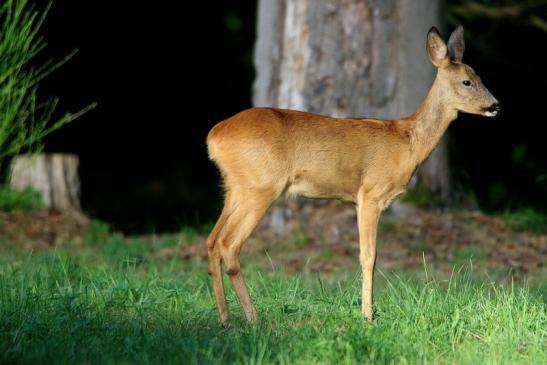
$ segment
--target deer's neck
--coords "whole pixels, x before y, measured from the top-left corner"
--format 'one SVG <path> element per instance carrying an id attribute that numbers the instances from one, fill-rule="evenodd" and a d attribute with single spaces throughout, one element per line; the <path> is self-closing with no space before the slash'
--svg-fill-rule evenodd
<path id="1" fill-rule="evenodd" d="M 457 118 L 457 110 L 449 105 L 449 101 L 447 96 L 446 87 L 437 76 L 427 96 L 415 113 L 409 117 L 411 122 L 410 131 L 410 139 L 412 147 L 412 152 L 418 164 L 425 160 L 437 145 L 451 122 Z"/>

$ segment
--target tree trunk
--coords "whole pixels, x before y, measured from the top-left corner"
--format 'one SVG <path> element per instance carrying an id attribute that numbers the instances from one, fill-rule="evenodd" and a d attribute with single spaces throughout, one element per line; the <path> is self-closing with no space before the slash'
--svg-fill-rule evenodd
<path id="1" fill-rule="evenodd" d="M 11 166 L 11 173 L 10 186 L 16 189 L 22 189 L 30 187 L 41 193 L 44 205 L 51 210 L 73 214 L 79 217 L 83 217 L 80 202 L 80 182 L 78 172 L 79 159 L 77 155 L 56 153 L 56 154 L 23 155 L 15 157 Z"/>
<path id="2" fill-rule="evenodd" d="M 409 115 L 417 108 L 426 95 L 433 81 L 435 69 L 427 57 L 425 47 L 425 38 L 430 26 L 441 26 L 441 2 L 425 0 L 407 1 L 381 0 L 280 0 L 276 1 L 260 0 L 258 10 L 258 28 L 255 52 L 255 64 L 257 75 L 254 85 L 253 105 L 258 106 L 270 106 L 301 110 L 339 117 L 371 117 L 385 119 L 394 119 Z M 444 140 L 418 172 L 418 180 L 440 195 L 446 203 L 450 196 L 450 181 L 446 143 Z"/>

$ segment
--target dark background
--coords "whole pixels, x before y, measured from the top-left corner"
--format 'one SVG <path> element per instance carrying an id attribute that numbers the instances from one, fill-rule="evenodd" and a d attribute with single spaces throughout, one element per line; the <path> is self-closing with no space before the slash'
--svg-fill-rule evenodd
<path id="1" fill-rule="evenodd" d="M 98 107 L 80 119 L 60 130 L 46 140 L 47 151 L 73 151 L 81 156 L 82 197 L 84 209 L 94 217 L 111 222 L 120 229 L 135 231 L 177 229 L 184 225 L 205 223 L 213 219 L 221 203 L 218 176 L 215 168 L 208 160 L 205 148 L 206 135 L 211 126 L 230 115 L 250 106 L 251 86 L 253 80 L 252 49 L 255 34 L 254 19 L 256 10 L 254 1 L 233 3 L 217 1 L 147 3 L 123 1 L 64 1 L 56 0 L 42 32 L 50 44 L 46 54 L 58 58 L 75 48 L 79 49 L 78 54 L 43 84 L 42 92 L 61 97 L 59 111 L 74 111 L 94 101 L 98 101 Z"/>
<path id="2" fill-rule="evenodd" d="M 149 3 L 98 0 L 92 1 L 55 0 L 42 31 L 49 45 L 42 57 L 59 59 L 76 47 L 80 50 L 70 61 L 43 83 L 40 90 L 45 95 L 60 96 L 59 111 L 76 111 L 94 101 L 98 102 L 98 108 L 45 139 L 47 151 L 77 152 L 81 159 L 82 198 L 84 210 L 92 216 L 112 223 L 116 228 L 132 232 L 175 230 L 189 224 L 203 224 L 215 219 L 222 203 L 218 173 L 206 157 L 205 135 L 215 123 L 251 105 L 251 88 L 254 75 L 252 56 L 255 34 L 256 1 L 153 2 Z M 501 117 L 495 120 L 464 115 L 450 128 L 454 170 L 467 189 L 474 193 L 482 209 L 491 212 L 528 206 L 547 211 L 547 182 L 544 104 L 547 81 L 545 63 L 542 52 L 546 44 L 547 33 L 515 19 L 508 20 L 469 18 L 456 20 L 465 25 L 467 46 L 463 61 L 473 66 L 485 84 L 502 104 L 504 109 Z"/>

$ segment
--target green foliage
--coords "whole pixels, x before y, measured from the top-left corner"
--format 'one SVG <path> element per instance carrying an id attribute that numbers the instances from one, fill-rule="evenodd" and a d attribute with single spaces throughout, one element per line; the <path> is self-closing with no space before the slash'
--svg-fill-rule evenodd
<path id="1" fill-rule="evenodd" d="M 476 280 L 468 274 L 454 274 L 449 280 L 415 279 L 404 279 L 394 275 L 378 275 L 376 297 L 376 319 L 373 326 L 364 321 L 360 313 L 360 279 L 348 273 L 348 281 L 330 286 L 313 276 L 285 276 L 279 273 L 261 274 L 247 265 L 248 284 L 261 317 L 256 326 L 245 325 L 242 312 L 228 280 L 226 286 L 233 325 L 223 329 L 218 322 L 205 262 L 155 256 L 158 247 L 168 247 L 177 243 L 169 236 L 151 244 L 140 238 L 125 238 L 120 235 L 100 237 L 105 227 L 98 223 L 94 229 L 101 241 L 86 245 L 73 252 L 60 250 L 29 253 L 11 251 L 0 254 L 0 363 L 101 363 L 268 364 L 272 363 L 291 364 L 422 364 L 547 364 L 547 313 L 540 294 L 521 284 L 507 286 Z"/>
<path id="2" fill-rule="evenodd" d="M 528 147 L 526 145 L 522 144 L 518 144 L 513 148 L 512 153 L 511 152 L 513 162 L 517 163 L 521 163 L 525 161 L 527 156 L 528 151 Z"/>
<path id="3" fill-rule="evenodd" d="M 36 56 L 46 47 L 46 41 L 38 34 L 48 12 L 49 6 L 43 11 L 37 10 L 29 0 L 6 0 L 0 6 L 0 162 L 24 149 L 32 152 L 42 149 L 42 138 L 74 119 L 78 115 L 66 115 L 58 119 L 52 118 L 57 104 L 57 99 L 39 100 L 38 95 L 38 83 L 73 56 L 75 52 L 69 54 L 59 62 L 54 63 L 50 60 L 38 65 L 35 61 Z"/>
<path id="4" fill-rule="evenodd" d="M 439 195 L 424 184 L 419 184 L 413 188 L 409 188 L 402 197 L 402 201 L 410 203 L 420 208 L 426 209 L 430 209 L 442 207 L 444 205 L 442 200 Z"/>
<path id="5" fill-rule="evenodd" d="M 230 32 L 235 33 L 241 31 L 242 27 L 243 26 L 241 17 L 234 13 L 229 13 L 225 16 L 224 21 L 225 26 Z"/>
<path id="6" fill-rule="evenodd" d="M 23 190 L 16 190 L 9 187 L 0 185 L 0 211 L 10 212 L 15 211 L 31 211 L 43 208 L 43 204 L 42 197 L 40 193 L 30 188 L 27 188 Z"/>
<path id="7" fill-rule="evenodd" d="M 538 211 L 531 208 L 524 209 L 513 211 L 507 211 L 503 213 L 502 218 L 509 227 L 517 231 L 525 231 L 537 233 L 547 233 L 547 214 Z"/>

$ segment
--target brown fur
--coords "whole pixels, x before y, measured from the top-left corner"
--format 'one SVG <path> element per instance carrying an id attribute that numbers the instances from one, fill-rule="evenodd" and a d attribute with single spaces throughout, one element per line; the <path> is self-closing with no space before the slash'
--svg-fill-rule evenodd
<path id="1" fill-rule="evenodd" d="M 272 108 L 256 108 L 245 110 L 213 127 L 207 138 L 208 154 L 221 171 L 226 192 L 224 209 L 207 242 L 210 260 L 209 271 L 211 275 L 220 319 L 226 324 L 228 317 L 222 281 L 221 264 L 222 259 L 249 321 L 254 321 L 257 315 L 247 290 L 240 268 L 239 255 L 242 245 L 273 202 L 284 194 L 296 194 L 313 198 L 338 199 L 354 203 L 357 207 L 361 254 L 360 259 L 363 270 L 363 315 L 372 320 L 372 284 L 375 256 L 376 229 L 380 213 L 394 197 L 403 192 L 409 180 L 419 164 L 429 155 L 459 111 L 482 114 L 495 100 L 485 88 L 469 66 L 449 60 L 446 46 L 436 31 L 429 31 L 427 48 L 432 62 L 439 67 L 436 79 L 427 97 L 415 113 L 408 117 L 393 121 L 385 121 L 370 119 L 334 118 L 305 112 Z M 474 84 L 473 88 L 463 87 L 460 82 L 469 78 Z M 463 43 L 463 35 L 453 38 Z"/>

